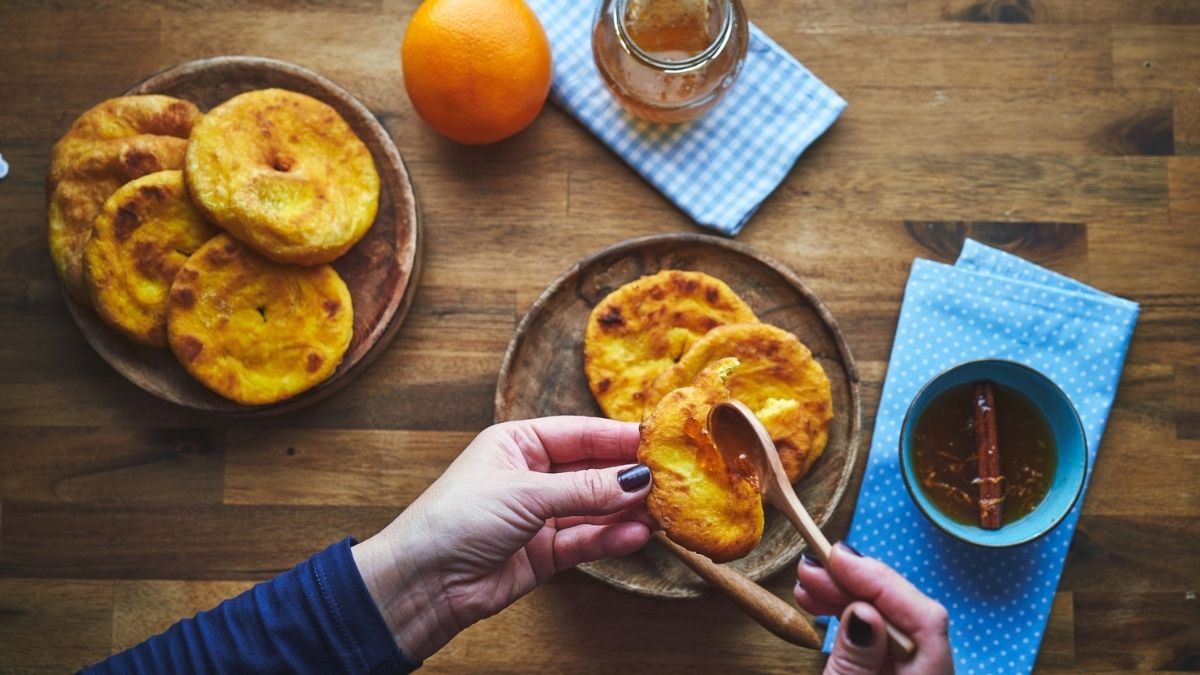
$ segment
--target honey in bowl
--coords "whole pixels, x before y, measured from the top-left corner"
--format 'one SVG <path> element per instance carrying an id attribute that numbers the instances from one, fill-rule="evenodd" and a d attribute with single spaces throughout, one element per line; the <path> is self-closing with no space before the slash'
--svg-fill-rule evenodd
<path id="1" fill-rule="evenodd" d="M 916 420 L 911 439 L 913 465 L 919 487 L 940 512 L 958 522 L 971 525 L 981 525 L 981 493 L 989 483 L 995 488 L 994 506 L 999 508 L 998 526 L 1008 525 L 1031 513 L 1044 499 L 1054 478 L 1057 452 L 1053 430 L 1040 409 L 1027 397 L 1015 389 L 998 383 L 986 383 L 991 391 L 990 410 L 985 411 L 994 419 L 994 444 L 999 456 L 998 476 L 981 476 L 980 452 L 988 432 L 979 428 L 980 388 L 983 383 L 968 382 L 951 387 L 934 397 Z M 988 506 L 988 498 L 983 496 L 984 507 Z"/>

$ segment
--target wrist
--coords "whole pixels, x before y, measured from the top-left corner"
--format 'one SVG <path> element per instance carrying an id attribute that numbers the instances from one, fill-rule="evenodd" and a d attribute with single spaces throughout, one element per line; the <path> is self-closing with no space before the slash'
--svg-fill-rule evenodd
<path id="1" fill-rule="evenodd" d="M 445 645 L 458 631 L 446 610 L 445 603 L 438 600 L 440 593 L 432 562 L 424 553 L 430 549 L 410 536 L 412 527 L 406 512 L 374 536 L 352 547 L 352 555 L 367 588 L 398 647 L 411 661 L 421 662 Z"/>

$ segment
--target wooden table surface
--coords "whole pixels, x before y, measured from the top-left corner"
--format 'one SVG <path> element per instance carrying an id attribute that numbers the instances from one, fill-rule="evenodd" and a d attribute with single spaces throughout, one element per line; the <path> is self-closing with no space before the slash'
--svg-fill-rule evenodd
<path id="1" fill-rule="evenodd" d="M 564 112 L 549 105 L 528 132 L 491 148 L 463 148 L 437 137 L 418 120 L 403 91 L 398 46 L 416 0 L 349 0 L 334 7 L 315 2 L 6 0 L 0 12 L 0 151 L 13 167 L 0 193 L 0 672 L 73 670 L 275 574 L 347 534 L 371 535 L 427 486 L 475 433 L 490 423 L 497 368 L 517 321 L 546 284 L 579 257 L 628 237 L 699 229 Z M 951 261 L 967 234 L 1142 304 L 1143 308 L 1037 665 L 1042 670 L 1200 669 L 1200 317 L 1200 2 L 1185 0 L 881 0 L 857 2 L 746 0 L 751 18 L 851 103 L 841 120 L 811 148 L 738 239 L 790 264 L 827 303 L 848 339 L 864 380 L 864 428 L 869 439 L 908 269 L 916 256 Z M 194 415 L 155 399 L 123 380 L 90 349 L 67 314 L 46 250 L 44 182 L 50 145 L 80 112 L 162 68 L 197 57 L 239 53 L 273 56 L 312 68 L 352 90 L 384 121 L 412 171 L 423 218 L 424 266 L 413 310 L 390 348 L 357 383 L 311 409 L 267 420 L 234 422 Z M 824 658 L 773 639 L 720 597 L 674 602 L 633 598 L 572 571 L 465 633 L 427 662 L 426 671 L 816 671 Z M 832 539 L 845 534 L 853 496 L 827 530 Z M 792 575 L 784 571 L 766 585 L 790 598 Z"/>

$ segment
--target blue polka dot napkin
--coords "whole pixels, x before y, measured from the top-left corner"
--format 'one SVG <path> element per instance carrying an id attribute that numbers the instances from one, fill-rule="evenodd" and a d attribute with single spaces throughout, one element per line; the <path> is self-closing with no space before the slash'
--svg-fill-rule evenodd
<path id="1" fill-rule="evenodd" d="M 1030 544 L 1002 550 L 982 549 L 953 540 L 929 524 L 907 495 L 899 470 L 898 443 L 903 416 L 922 384 L 959 362 L 990 357 L 1023 362 L 1050 377 L 1071 399 L 1084 422 L 1089 450 L 1089 478 L 1112 403 L 1139 309 L 1136 303 L 1109 295 L 1004 252 L 968 240 L 955 266 L 917 259 L 912 266 L 879 407 L 871 449 L 848 540 L 864 554 L 883 560 L 948 608 L 950 619 L 950 638 L 958 673 L 1029 672 L 1033 667 L 1083 500 L 1053 532 Z M 825 648 L 831 648 L 837 621 L 832 621 Z"/>
<path id="2" fill-rule="evenodd" d="M 838 118 L 847 103 L 753 24 L 746 59 L 735 85 L 718 104 L 703 117 L 688 124 L 669 125 L 644 122 L 626 113 L 605 88 L 593 60 L 590 36 L 599 0 L 526 0 L 542 22 L 551 43 L 553 55 L 552 98 L 587 127 L 643 177 L 695 221 L 728 236 L 737 235 L 762 202 L 782 182 L 801 153 Z"/>

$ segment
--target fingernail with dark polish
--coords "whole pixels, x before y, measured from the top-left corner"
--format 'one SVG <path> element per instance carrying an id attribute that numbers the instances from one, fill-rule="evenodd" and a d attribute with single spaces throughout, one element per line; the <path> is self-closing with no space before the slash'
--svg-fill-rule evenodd
<path id="1" fill-rule="evenodd" d="M 822 568 L 823 566 L 819 559 L 809 553 L 806 551 L 802 553 L 802 559 L 805 564 L 809 566 L 818 568 Z"/>
<path id="2" fill-rule="evenodd" d="M 648 484 L 651 478 L 651 473 L 649 467 L 643 463 L 618 472 L 617 480 L 623 491 L 628 492 L 634 492 L 639 490 Z"/>
<path id="3" fill-rule="evenodd" d="M 845 541 L 841 541 L 840 544 L 856 556 L 863 557 L 861 553 Z"/>
<path id="4" fill-rule="evenodd" d="M 859 617 L 856 613 L 852 611 L 849 618 L 847 636 L 850 642 L 855 646 L 861 648 L 866 648 L 872 646 L 874 639 L 874 635 L 872 627 L 869 623 Z"/>

